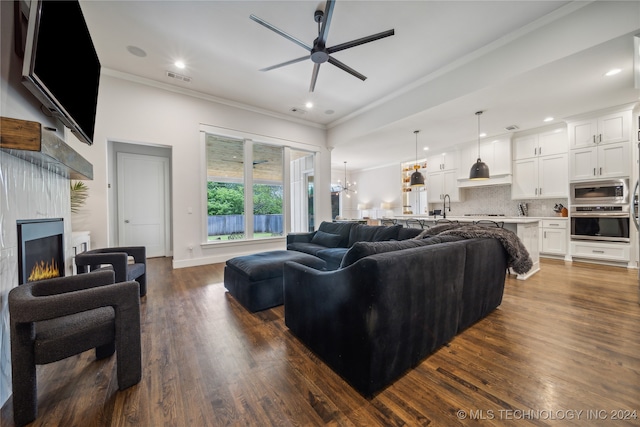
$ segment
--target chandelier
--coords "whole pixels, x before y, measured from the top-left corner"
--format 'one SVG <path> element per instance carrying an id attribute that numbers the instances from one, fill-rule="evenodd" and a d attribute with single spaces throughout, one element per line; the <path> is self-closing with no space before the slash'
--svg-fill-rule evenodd
<path id="1" fill-rule="evenodd" d="M 347 171 L 346 166 L 347 162 L 345 160 L 344 163 L 344 184 L 341 180 L 337 180 L 339 185 L 337 191 L 338 193 L 342 192 L 348 198 L 352 197 L 350 193 L 357 194 L 357 192 L 355 189 L 356 182 L 350 183 L 347 179 Z"/>

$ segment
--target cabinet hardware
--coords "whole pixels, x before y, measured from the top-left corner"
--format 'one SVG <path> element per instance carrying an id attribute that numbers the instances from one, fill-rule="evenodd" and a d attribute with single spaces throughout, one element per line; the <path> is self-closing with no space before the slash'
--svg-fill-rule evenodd
<path id="1" fill-rule="evenodd" d="M 603 254 L 606 252 L 603 250 L 592 250 L 593 253 L 599 253 Z"/>
<path id="2" fill-rule="evenodd" d="M 602 175 L 602 167 L 600 167 L 600 175 Z"/>
<path id="3" fill-rule="evenodd" d="M 537 155 L 537 148 L 534 147 L 534 155 Z"/>
<path id="4" fill-rule="evenodd" d="M 549 226 L 559 226 L 559 224 L 554 223 L 550 223 Z"/>
<path id="5" fill-rule="evenodd" d="M 542 195 L 542 188 L 540 188 L 539 191 L 539 195 Z"/>
<path id="6" fill-rule="evenodd" d="M 603 142 L 602 141 L 602 134 L 599 134 L 599 143 Z"/>
<path id="7" fill-rule="evenodd" d="M 596 168 L 594 168 L 593 173 L 594 177 L 596 174 Z"/>
<path id="8" fill-rule="evenodd" d="M 547 238 L 546 234 L 546 230 L 543 234 L 545 240 Z"/>
<path id="9" fill-rule="evenodd" d="M 535 194 L 537 197 L 538 193 L 538 188 L 535 188 Z"/>
<path id="10" fill-rule="evenodd" d="M 596 135 L 593 135 L 593 143 L 596 144 Z"/>
<path id="11" fill-rule="evenodd" d="M 542 155 L 542 147 L 539 147 L 539 149 L 538 154 L 541 155 Z"/>

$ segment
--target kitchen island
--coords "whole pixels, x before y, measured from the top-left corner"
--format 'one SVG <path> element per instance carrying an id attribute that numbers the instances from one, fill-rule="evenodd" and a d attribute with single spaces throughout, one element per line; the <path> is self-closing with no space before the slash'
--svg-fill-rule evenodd
<path id="1" fill-rule="evenodd" d="M 463 223 L 469 223 L 484 220 L 504 223 L 504 228 L 514 232 L 520 239 L 529 253 L 533 264 L 531 269 L 525 273 L 517 275 L 517 279 L 525 280 L 540 270 L 539 247 L 539 219 L 531 217 L 484 216 L 455 216 L 447 215 L 446 219 Z M 426 226 L 433 227 L 437 221 L 445 218 L 440 215 L 435 216 L 415 215 L 398 215 L 393 217 L 399 224 L 406 225 L 407 219 L 417 219 L 423 221 Z M 516 274 L 511 271 L 510 274 Z"/>

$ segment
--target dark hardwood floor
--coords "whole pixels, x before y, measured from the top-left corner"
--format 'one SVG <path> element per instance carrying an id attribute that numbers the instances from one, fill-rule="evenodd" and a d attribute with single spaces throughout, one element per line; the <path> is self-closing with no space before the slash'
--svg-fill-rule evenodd
<path id="1" fill-rule="evenodd" d="M 371 400 L 363 398 L 289 333 L 284 323 L 282 306 L 251 315 L 225 292 L 222 282 L 223 264 L 172 270 L 170 259 L 150 259 L 149 290 L 142 307 L 143 379 L 139 385 L 118 393 L 114 357 L 96 362 L 92 351 L 52 364 L 38 367 L 39 415 L 33 426 L 236 426 L 290 426 L 341 425 L 349 426 L 560 425 L 640 425 L 640 310 L 636 270 L 543 259 L 542 270 L 525 282 L 508 277 L 503 303 L 496 311 L 461 334 Z M 13 426 L 11 398 L 0 411 L 1 426 Z"/>

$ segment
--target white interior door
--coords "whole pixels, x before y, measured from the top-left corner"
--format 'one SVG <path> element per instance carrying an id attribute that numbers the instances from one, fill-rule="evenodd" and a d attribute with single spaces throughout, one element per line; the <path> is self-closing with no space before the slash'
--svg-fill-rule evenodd
<path id="1" fill-rule="evenodd" d="M 127 153 L 117 153 L 118 197 L 118 230 L 120 246 L 145 246 L 148 257 L 167 256 L 168 222 L 168 191 L 169 167 L 167 158 Z"/>

